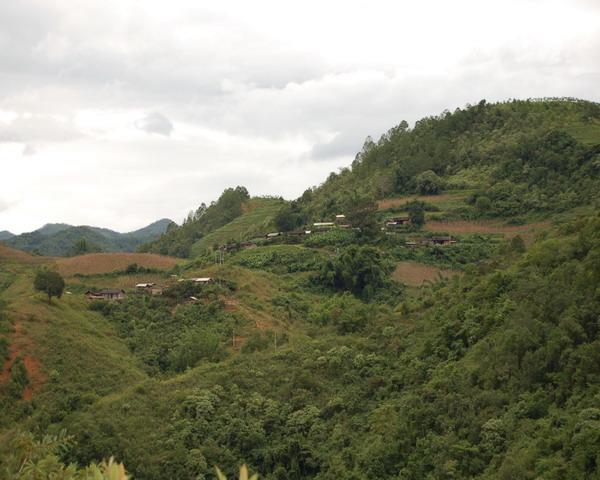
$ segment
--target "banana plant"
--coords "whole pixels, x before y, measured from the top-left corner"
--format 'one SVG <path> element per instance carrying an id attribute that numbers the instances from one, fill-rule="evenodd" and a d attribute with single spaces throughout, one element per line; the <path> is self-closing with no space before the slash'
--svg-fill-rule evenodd
<path id="1" fill-rule="evenodd" d="M 258 480 L 258 474 L 255 474 L 250 477 L 248 475 L 248 469 L 246 465 L 243 465 L 240 467 L 239 480 Z M 221 472 L 219 468 L 215 466 L 215 470 L 217 475 L 218 480 L 227 480 L 227 479 L 223 473 Z"/>

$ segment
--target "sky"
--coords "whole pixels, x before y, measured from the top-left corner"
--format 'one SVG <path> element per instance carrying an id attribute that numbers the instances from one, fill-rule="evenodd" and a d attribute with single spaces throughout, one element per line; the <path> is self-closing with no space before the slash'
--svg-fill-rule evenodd
<path id="1" fill-rule="evenodd" d="M 221 0 L 217 2 L 165 0 L 14 0 L 0 2 L 0 229 L 20 233 L 54 222 L 107 227 L 130 232 L 164 216 L 180 222 L 189 211 L 213 200 L 228 186 L 245 185 L 252 195 L 275 195 L 290 199 L 325 180 L 328 173 L 349 165 L 369 134 L 375 139 L 395 125 L 479 102 L 564 95 L 600 102 L 600 0 L 397 0 L 341 1 Z"/>

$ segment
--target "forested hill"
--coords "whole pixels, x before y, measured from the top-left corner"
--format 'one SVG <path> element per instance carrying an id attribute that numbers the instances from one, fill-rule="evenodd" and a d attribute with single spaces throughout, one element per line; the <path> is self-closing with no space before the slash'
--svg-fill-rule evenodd
<path id="1" fill-rule="evenodd" d="M 18 235 L 7 236 L 1 240 L 9 246 L 41 255 L 58 256 L 65 256 L 96 252 L 133 252 L 140 244 L 154 240 L 167 231 L 175 223 L 168 219 L 161 219 L 141 229 L 126 233 L 120 233 L 109 229 L 87 226 L 73 226 L 61 223 L 47 224 L 35 231 Z"/>
<path id="2" fill-rule="evenodd" d="M 379 199 L 401 194 L 435 194 L 444 190 L 472 189 L 468 204 L 460 213 L 463 217 L 512 217 L 525 214 L 561 211 L 590 202 L 599 196 L 600 148 L 600 104 L 572 99 L 544 99 L 527 101 L 512 101 L 490 104 L 483 100 L 476 105 L 419 120 L 411 130 L 404 120 L 376 141 L 368 139 L 350 167 L 333 174 L 319 187 L 307 190 L 295 205 L 309 218 L 329 216 L 343 210 L 357 192 Z"/>

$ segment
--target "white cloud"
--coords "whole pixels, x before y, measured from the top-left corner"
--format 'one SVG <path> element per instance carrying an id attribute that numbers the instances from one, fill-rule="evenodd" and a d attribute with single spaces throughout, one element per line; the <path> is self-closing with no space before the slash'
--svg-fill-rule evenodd
<path id="1" fill-rule="evenodd" d="M 368 134 L 375 138 L 404 119 L 410 121 L 485 98 L 490 101 L 519 97 L 570 96 L 599 100 L 597 86 L 600 82 L 600 10 L 595 0 L 473 0 L 406 2 L 375 0 L 281 2 L 273 0 L 204 2 L 147 0 L 81 0 L 75 5 L 70 0 L 0 2 L 0 188 L 6 201 L 18 203 L 0 212 L 0 229 L 30 230 L 48 221 L 95 224 L 129 231 L 164 215 L 180 220 L 188 210 L 215 198 L 227 185 L 245 184 L 252 193 L 298 196 L 307 186 L 320 183 L 330 171 L 349 164 Z"/>

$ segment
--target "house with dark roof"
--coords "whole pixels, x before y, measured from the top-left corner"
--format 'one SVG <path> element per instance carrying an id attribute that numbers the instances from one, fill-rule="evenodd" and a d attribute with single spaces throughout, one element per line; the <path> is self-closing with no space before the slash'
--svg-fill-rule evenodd
<path id="1" fill-rule="evenodd" d="M 95 291 L 97 292 L 92 291 L 88 291 L 84 294 L 88 300 L 119 300 L 123 299 L 125 295 L 125 291 L 121 289 L 104 289 L 106 290 Z"/>

